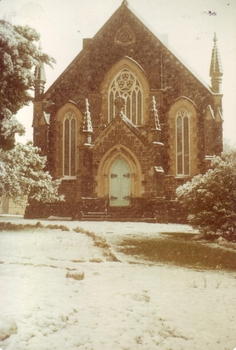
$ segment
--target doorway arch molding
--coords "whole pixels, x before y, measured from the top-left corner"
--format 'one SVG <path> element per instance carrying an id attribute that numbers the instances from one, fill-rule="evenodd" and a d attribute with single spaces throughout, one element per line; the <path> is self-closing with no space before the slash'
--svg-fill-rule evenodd
<path id="1" fill-rule="evenodd" d="M 99 164 L 98 171 L 96 178 L 95 177 L 96 182 L 96 186 L 95 191 L 98 198 L 107 197 L 109 196 L 109 178 L 110 170 L 112 166 L 117 159 L 122 158 L 126 161 L 129 166 L 131 174 L 131 197 L 141 197 L 144 191 L 142 183 L 144 179 L 142 172 L 141 166 L 139 161 L 132 151 L 123 145 L 117 144 L 104 154 Z"/>

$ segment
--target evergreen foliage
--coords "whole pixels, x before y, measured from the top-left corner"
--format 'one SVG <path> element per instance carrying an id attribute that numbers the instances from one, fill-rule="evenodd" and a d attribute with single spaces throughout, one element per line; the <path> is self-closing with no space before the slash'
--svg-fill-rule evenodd
<path id="1" fill-rule="evenodd" d="M 236 151 L 234 150 L 213 158 L 211 168 L 203 175 L 196 175 L 193 179 L 177 189 L 177 195 L 179 203 L 184 207 L 188 214 L 188 221 L 193 227 L 199 229 L 201 233 L 203 233 L 205 237 L 214 236 L 222 236 L 229 240 L 236 240 Z"/>
<path id="2" fill-rule="evenodd" d="M 24 132 L 24 127 L 19 123 L 15 117 L 16 113 L 24 106 L 29 104 L 33 97 L 29 94 L 29 90 L 33 90 L 34 86 L 34 69 L 38 64 L 43 63 L 49 64 L 51 67 L 55 60 L 40 50 L 35 43 L 39 41 L 40 35 L 33 29 L 28 26 L 16 26 L 4 20 L 0 20 L 0 69 L 1 73 L 0 78 L 0 148 L 6 150 L 11 149 L 14 145 L 14 137 L 16 133 L 22 135 Z"/>
<path id="3" fill-rule="evenodd" d="M 27 195 L 30 200 L 33 200 L 45 202 L 52 202 L 63 199 L 58 194 L 58 188 L 61 180 L 53 180 L 50 174 L 44 170 L 46 163 L 46 157 L 40 156 L 40 149 L 33 146 L 32 142 L 29 142 L 25 145 L 18 142 L 12 150 L 6 151 L 0 151 L 0 160 L 1 158 L 0 167 L 0 195 L 4 195 L 13 199 L 17 202 L 20 202 L 23 196 Z"/>
<path id="4" fill-rule="evenodd" d="M 1 73 L 0 80 L 0 196 L 4 195 L 13 199 L 17 202 L 21 201 L 23 195 L 27 195 L 30 200 L 46 202 L 50 202 L 63 199 L 58 194 L 59 180 L 53 180 L 50 174 L 44 171 L 46 163 L 46 158 L 40 156 L 40 150 L 30 142 L 25 145 L 19 143 L 15 145 L 15 134 L 24 134 L 24 127 L 16 120 L 15 115 L 23 106 L 28 105 L 32 98 L 28 91 L 34 89 L 34 68 L 39 64 L 45 63 L 50 65 L 55 61 L 36 47 L 35 42 L 39 41 L 40 36 L 35 30 L 27 26 L 15 26 L 5 20 L 0 20 L 0 69 Z"/>

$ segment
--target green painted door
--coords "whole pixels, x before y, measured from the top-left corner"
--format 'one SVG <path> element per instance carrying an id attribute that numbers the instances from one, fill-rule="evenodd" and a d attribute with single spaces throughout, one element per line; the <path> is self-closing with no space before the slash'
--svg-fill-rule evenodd
<path id="1" fill-rule="evenodd" d="M 118 158 L 113 164 L 110 171 L 110 206 L 129 206 L 130 204 L 131 187 L 130 170 L 128 165 L 124 159 L 122 158 Z"/>

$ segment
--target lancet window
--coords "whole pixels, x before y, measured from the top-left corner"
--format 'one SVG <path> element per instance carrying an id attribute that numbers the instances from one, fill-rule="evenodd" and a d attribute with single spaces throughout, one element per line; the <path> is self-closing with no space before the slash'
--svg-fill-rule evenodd
<path id="1" fill-rule="evenodd" d="M 76 168 L 76 118 L 74 113 L 68 112 L 65 116 L 64 120 L 63 145 L 63 168 L 64 176 L 75 176 Z"/>
<path id="2" fill-rule="evenodd" d="M 176 144 L 177 152 L 176 156 L 177 166 L 177 175 L 189 175 L 190 171 L 190 145 L 189 136 L 190 138 L 189 131 L 189 117 L 188 113 L 185 109 L 181 109 L 177 112 L 176 119 L 176 136 L 177 146 Z"/>

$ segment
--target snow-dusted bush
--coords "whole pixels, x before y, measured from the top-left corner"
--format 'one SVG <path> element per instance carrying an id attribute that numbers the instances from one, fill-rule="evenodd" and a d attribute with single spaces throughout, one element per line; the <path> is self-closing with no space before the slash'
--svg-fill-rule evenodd
<path id="1" fill-rule="evenodd" d="M 221 157 L 214 157 L 212 161 L 212 165 L 205 175 L 196 175 L 193 179 L 177 189 L 177 197 L 180 204 L 184 207 L 188 214 L 188 221 L 194 228 L 198 228 L 205 236 L 214 235 L 222 236 L 230 240 L 236 240 L 236 151 L 232 150 L 231 152 L 223 153 Z"/>
<path id="2" fill-rule="evenodd" d="M 58 195 L 59 180 L 53 180 L 50 174 L 44 171 L 46 162 L 46 158 L 40 156 L 38 148 L 34 147 L 30 142 L 25 145 L 21 144 L 15 145 L 15 134 L 24 134 L 24 128 L 14 116 L 23 106 L 28 105 L 32 98 L 28 91 L 34 88 L 34 68 L 39 64 L 45 63 L 50 65 L 56 61 L 41 51 L 35 43 L 40 40 L 40 35 L 33 29 L 27 26 L 14 26 L 10 23 L 0 19 L 0 67 L 1 71 L 0 78 L 0 196 L 4 195 L 18 202 L 26 195 L 32 200 L 46 202 L 50 202 L 61 199 Z"/>
<path id="3" fill-rule="evenodd" d="M 39 155 L 39 148 L 33 146 L 32 142 L 28 142 L 26 145 L 19 143 L 11 150 L 6 151 L 0 150 L 0 196 L 4 194 L 4 195 L 13 199 L 18 203 L 24 195 L 27 195 L 29 199 L 44 202 L 52 202 L 63 199 L 58 194 L 58 188 L 60 184 L 61 180 L 53 180 L 50 174 L 44 170 L 46 162 L 46 158 Z"/>
<path id="4" fill-rule="evenodd" d="M 51 65 L 55 62 L 55 60 L 41 51 L 35 43 L 39 42 L 40 36 L 36 31 L 28 26 L 16 26 L 4 20 L 0 20 L 0 68 L 1 72 L 0 77 L 0 148 L 5 150 L 10 149 L 14 146 L 14 138 L 16 133 L 20 134 L 24 134 L 24 127 L 19 123 L 15 117 L 16 113 L 24 106 L 29 104 L 33 97 L 29 94 L 29 90 L 33 90 L 35 77 L 34 76 L 34 67 L 41 63 L 45 63 Z"/>

